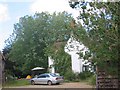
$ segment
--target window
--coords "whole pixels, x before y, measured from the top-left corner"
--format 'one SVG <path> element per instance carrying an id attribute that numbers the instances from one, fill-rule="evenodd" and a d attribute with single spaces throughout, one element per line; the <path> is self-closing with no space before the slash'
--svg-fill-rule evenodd
<path id="1" fill-rule="evenodd" d="M 51 77 L 48 75 L 46 75 L 46 77 Z"/>
<path id="2" fill-rule="evenodd" d="M 52 73 L 50 75 L 54 77 L 56 77 L 56 74 Z"/>
<path id="3" fill-rule="evenodd" d="M 46 75 L 41 75 L 39 76 L 37 77 L 39 78 L 46 78 Z"/>

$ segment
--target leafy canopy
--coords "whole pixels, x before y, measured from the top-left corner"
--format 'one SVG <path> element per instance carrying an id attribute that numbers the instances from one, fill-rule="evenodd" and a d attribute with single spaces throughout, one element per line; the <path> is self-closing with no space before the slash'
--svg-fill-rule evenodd
<path id="1" fill-rule="evenodd" d="M 26 15 L 26 16 L 20 18 L 18 23 L 14 24 L 14 31 L 11 37 L 6 41 L 7 45 L 10 45 L 11 47 L 11 49 L 9 55 L 9 59 L 14 62 L 16 62 L 16 69 L 24 73 L 22 74 L 26 74 L 30 73 L 31 69 L 38 66 L 45 68 L 47 71 L 48 65 L 48 57 L 50 54 L 51 53 L 47 53 L 48 49 L 49 49 L 49 52 L 53 50 L 49 48 L 47 47 L 51 47 L 55 42 L 63 42 L 69 39 L 71 29 L 70 28 L 70 23 L 72 19 L 71 15 L 66 12 L 58 13 L 57 14 L 55 13 L 52 15 L 51 15 L 48 13 L 43 12 L 41 13 L 35 13 L 35 15 L 34 16 L 30 16 Z"/>
<path id="2" fill-rule="evenodd" d="M 78 18 L 78 19 L 80 22 L 81 27 L 85 28 L 84 29 L 84 32 L 80 32 L 82 31 L 79 29 L 74 32 L 74 33 L 78 39 L 79 39 L 89 48 L 93 58 L 92 59 L 93 62 L 97 64 L 101 69 L 105 69 L 106 72 L 110 74 L 113 74 L 118 75 L 115 73 L 118 73 L 118 48 L 120 45 L 119 39 L 118 36 L 118 27 L 120 19 L 119 18 L 119 10 L 120 2 L 86 2 L 78 1 L 76 2 L 72 0 L 70 0 L 70 2 L 69 3 L 72 8 L 75 9 L 79 10 L 80 14 Z M 81 38 L 81 34 L 83 34 L 82 36 Z M 81 22 L 82 20 L 82 24 Z"/>

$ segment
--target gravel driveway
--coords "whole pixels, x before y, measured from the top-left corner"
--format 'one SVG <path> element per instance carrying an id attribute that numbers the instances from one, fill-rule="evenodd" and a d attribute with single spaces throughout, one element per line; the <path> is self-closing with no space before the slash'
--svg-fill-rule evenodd
<path id="1" fill-rule="evenodd" d="M 87 84 L 82 82 L 75 82 L 71 83 L 63 83 L 59 85 L 50 85 L 52 86 L 46 85 L 29 85 L 25 86 L 13 87 L 11 88 L 93 88 L 93 86 Z M 10 88 L 9 86 L 8 88 Z"/>

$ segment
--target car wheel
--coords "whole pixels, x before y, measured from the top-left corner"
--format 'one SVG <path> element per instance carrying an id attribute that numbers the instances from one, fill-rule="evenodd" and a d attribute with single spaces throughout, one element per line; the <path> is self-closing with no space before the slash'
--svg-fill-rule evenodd
<path id="1" fill-rule="evenodd" d="M 33 81 L 31 81 L 31 85 L 35 85 L 35 82 Z"/>
<path id="2" fill-rule="evenodd" d="M 47 82 L 48 85 L 52 85 L 52 82 L 50 81 Z"/>

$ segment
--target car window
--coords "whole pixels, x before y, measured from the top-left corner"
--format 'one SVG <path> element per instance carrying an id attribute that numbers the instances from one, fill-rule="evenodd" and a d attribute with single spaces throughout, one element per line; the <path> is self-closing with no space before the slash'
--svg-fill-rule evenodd
<path id="1" fill-rule="evenodd" d="M 48 75 L 46 75 L 46 77 L 51 77 Z"/>
<path id="2" fill-rule="evenodd" d="M 57 75 L 53 73 L 49 74 L 54 77 L 58 76 Z"/>
<path id="3" fill-rule="evenodd" d="M 37 77 L 39 78 L 46 78 L 46 75 L 41 75 L 39 76 Z"/>
<path id="4" fill-rule="evenodd" d="M 55 76 L 60 76 L 60 74 L 58 73 L 54 73 L 57 75 Z"/>

